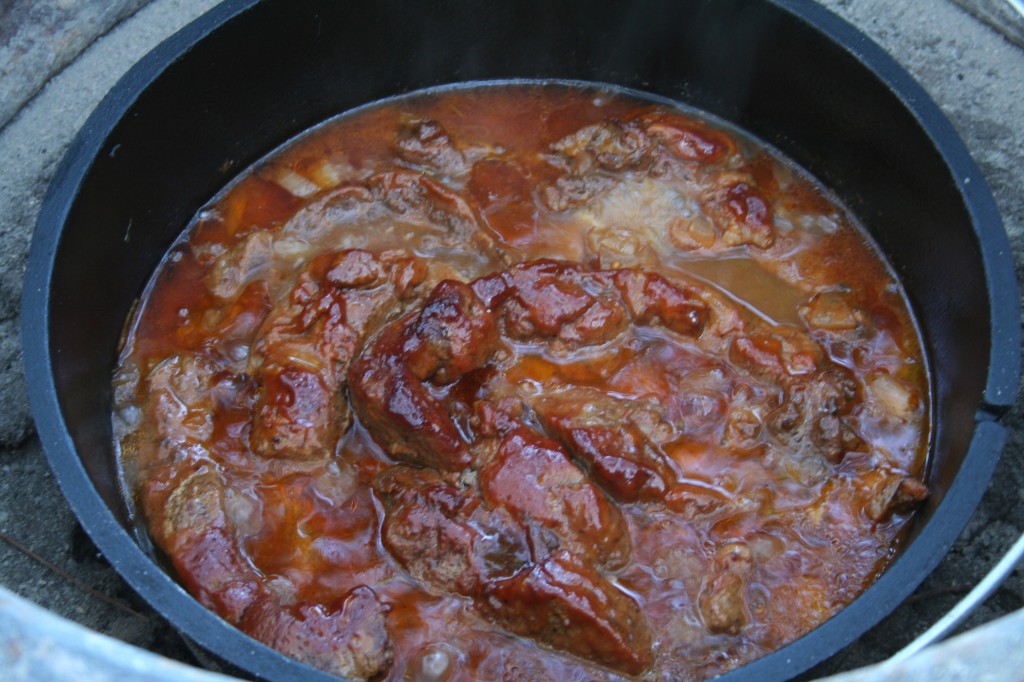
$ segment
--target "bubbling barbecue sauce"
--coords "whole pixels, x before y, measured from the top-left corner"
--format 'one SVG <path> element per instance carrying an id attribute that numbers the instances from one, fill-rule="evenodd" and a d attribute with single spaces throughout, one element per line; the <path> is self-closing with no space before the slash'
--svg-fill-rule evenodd
<path id="1" fill-rule="evenodd" d="M 843 608 L 884 571 L 927 488 L 921 481 L 929 434 L 928 378 L 919 338 L 900 285 L 853 217 L 804 173 L 761 144 L 698 113 L 608 90 L 561 83 L 468 86 L 409 95 L 345 114 L 306 133 L 246 171 L 198 214 L 159 266 L 131 321 L 115 378 L 115 429 L 125 487 L 138 518 L 188 590 L 203 604 L 258 640 L 319 669 L 356 680 L 702 679 L 734 668 L 793 641 Z"/>

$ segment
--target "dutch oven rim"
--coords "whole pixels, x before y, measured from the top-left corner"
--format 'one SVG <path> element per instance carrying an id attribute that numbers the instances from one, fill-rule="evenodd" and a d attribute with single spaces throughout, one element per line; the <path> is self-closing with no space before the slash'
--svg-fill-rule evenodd
<path id="1" fill-rule="evenodd" d="M 937 566 L 967 523 L 986 490 L 1007 435 L 999 419 L 1015 402 L 1020 370 L 1019 297 L 1010 243 L 988 185 L 954 128 L 922 86 L 883 49 L 855 27 L 812 0 L 764 0 L 811 27 L 847 52 L 895 95 L 920 126 L 949 168 L 978 239 L 990 309 L 990 363 L 971 441 L 960 469 L 974 467 L 973 477 L 957 476 L 941 506 L 906 550 L 860 597 L 813 631 L 777 651 L 718 678 L 722 680 L 781 678 L 798 674 L 848 645 L 878 622 Z M 117 83 L 87 119 L 69 147 L 48 188 L 33 234 L 22 298 L 21 329 L 25 373 L 38 434 L 61 490 L 94 542 L 130 586 L 186 636 L 223 659 L 253 675 L 270 679 L 335 679 L 296 662 L 245 635 L 201 605 L 154 562 L 119 523 L 94 486 L 78 456 L 60 409 L 50 361 L 49 325 L 51 277 L 63 227 L 85 178 L 115 127 L 139 97 L 163 72 L 219 27 L 258 4 L 260 0 L 226 0 L 169 37 L 134 65 Z"/>

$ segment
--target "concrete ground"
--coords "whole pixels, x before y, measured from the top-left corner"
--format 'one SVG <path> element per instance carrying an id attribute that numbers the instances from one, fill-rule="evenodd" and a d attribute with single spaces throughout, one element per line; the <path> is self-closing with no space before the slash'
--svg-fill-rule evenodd
<path id="1" fill-rule="evenodd" d="M 0 526 L 0 585 L 40 605 L 96 631 L 185 662 L 196 662 L 178 635 L 125 585 L 95 550 L 66 505 L 48 469 L 28 411 L 18 344 L 18 301 L 28 243 L 45 189 L 66 147 L 93 108 L 126 69 L 164 38 L 217 3 L 212 0 L 0 0 L 0 317 Z M 1024 260 L 1024 52 L 1020 45 L 1021 26 L 994 0 L 825 0 L 824 4 L 860 28 L 903 64 L 924 86 L 955 125 L 991 185 L 1011 239 L 1020 281 Z M 807 677 L 817 677 L 878 662 L 899 649 L 943 614 L 979 580 L 1024 529 L 1024 401 L 1020 400 L 1005 420 L 1012 430 L 1005 454 L 985 498 L 952 552 L 915 594 L 878 627 Z M 1024 608 L 1024 573 L 1020 569 L 964 626 L 970 628 Z M 1009 658 L 989 655 L 981 659 L 992 679 L 1021 679 L 1020 667 L 1006 669 Z M 997 629 L 1024 628 L 1021 617 L 999 623 Z M 976 17 L 994 18 L 1001 32 Z"/>

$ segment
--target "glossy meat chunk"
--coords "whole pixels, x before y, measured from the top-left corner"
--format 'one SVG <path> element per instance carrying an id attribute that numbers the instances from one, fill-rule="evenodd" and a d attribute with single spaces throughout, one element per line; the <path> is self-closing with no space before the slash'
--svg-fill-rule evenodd
<path id="1" fill-rule="evenodd" d="M 771 246 L 775 238 L 771 206 L 751 178 L 726 173 L 719 178 L 714 187 L 706 192 L 704 198 L 704 206 L 714 225 L 720 231 L 723 246 L 753 245 L 763 249 Z"/>
<path id="2" fill-rule="evenodd" d="M 695 337 L 700 335 L 709 317 L 708 305 L 702 300 L 696 287 L 678 287 L 659 274 L 625 269 L 616 272 L 612 277 L 636 323 L 644 325 L 659 325 L 677 333 Z"/>
<path id="3" fill-rule="evenodd" d="M 276 366 L 263 372 L 260 396 L 251 441 L 253 451 L 268 457 L 283 457 L 299 459 L 320 458 L 329 456 L 338 437 L 348 427 L 349 419 L 344 405 L 339 405 L 337 391 L 326 384 L 318 373 L 297 368 Z"/>
<path id="4" fill-rule="evenodd" d="M 149 518 L 161 520 L 157 540 L 167 548 L 175 567 L 190 590 L 204 604 L 214 608 L 230 621 L 237 624 L 245 613 L 261 596 L 258 574 L 254 571 L 238 544 L 225 512 L 225 492 L 223 479 L 207 465 L 179 481 L 172 479 L 164 486 L 151 485 L 144 500 Z"/>
<path id="5" fill-rule="evenodd" d="M 580 345 L 589 345 L 602 342 L 616 335 L 624 326 L 622 310 L 614 310 L 617 301 L 604 292 L 597 295 L 591 294 L 583 285 L 579 270 L 567 265 L 550 261 L 539 261 L 534 263 L 514 266 L 501 276 L 508 288 L 501 302 L 505 317 L 505 332 L 514 338 L 525 339 L 558 337 L 570 342 L 579 337 Z"/>
<path id="6" fill-rule="evenodd" d="M 496 582 L 487 589 L 487 599 L 480 603 L 485 614 L 512 632 L 529 637 L 552 648 L 568 652 L 628 674 L 638 674 L 652 662 L 651 635 L 647 622 L 635 601 L 614 587 L 597 572 L 567 550 L 561 550 L 511 578 Z"/>
<path id="7" fill-rule="evenodd" d="M 504 436 L 493 457 L 480 468 L 479 477 L 482 496 L 490 505 L 505 507 L 523 525 L 547 530 L 557 536 L 549 550 L 564 547 L 592 564 L 610 569 L 621 568 L 629 558 L 630 550 L 629 537 L 623 517 L 617 507 L 571 462 L 558 444 L 523 428 Z"/>
<path id="8" fill-rule="evenodd" d="M 644 117 L 646 133 L 657 141 L 673 155 L 685 161 L 712 163 L 724 160 L 737 152 L 736 142 L 727 134 L 722 131 L 714 129 L 692 118 L 668 113 L 662 113 Z"/>
<path id="9" fill-rule="evenodd" d="M 571 349 L 606 343 L 621 334 L 632 322 L 639 325 L 658 325 L 688 336 L 699 336 L 709 317 L 708 305 L 699 295 L 695 287 L 677 287 L 660 275 L 631 269 L 590 271 L 576 264 L 546 260 L 515 264 L 504 272 L 477 280 L 471 285 L 482 300 L 502 311 L 505 335 L 516 340 L 553 343 L 555 348 Z"/>
<path id="10" fill-rule="evenodd" d="M 444 470 L 457 471 L 467 468 L 471 461 L 471 454 L 460 433 L 441 402 L 430 393 L 405 363 L 401 350 L 406 338 L 404 330 L 411 326 L 413 318 L 404 318 L 400 325 L 387 328 L 375 339 L 372 346 L 353 363 L 348 372 L 349 397 L 363 424 L 374 436 L 376 442 L 388 455 L 396 459 Z"/>
<path id="11" fill-rule="evenodd" d="M 677 483 L 677 475 L 673 461 L 667 458 L 634 421 L 626 405 L 596 391 L 577 391 L 566 395 L 556 395 L 537 404 L 536 408 L 544 426 L 552 436 L 564 444 L 571 456 L 585 467 L 591 477 L 617 500 L 628 503 L 640 501 L 662 500 Z"/>
<path id="12" fill-rule="evenodd" d="M 256 605 L 247 612 L 241 623 L 242 628 L 255 638 L 310 666 L 343 678 L 362 681 L 371 679 L 387 671 L 393 660 L 393 648 L 386 624 L 386 608 L 370 588 L 361 585 L 329 605 L 306 603 L 283 605 L 265 601 Z"/>
<path id="13" fill-rule="evenodd" d="M 180 481 L 170 480 L 162 485 L 150 485 L 144 499 L 149 517 L 161 520 L 157 540 L 168 550 L 177 571 L 188 588 L 197 598 L 256 639 L 325 672 L 364 681 L 386 670 L 392 661 L 392 646 L 385 619 L 386 607 L 368 587 L 358 587 L 332 605 L 289 603 L 264 583 L 262 576 L 245 554 L 227 508 L 227 491 L 223 479 L 207 465 Z"/>
<path id="14" fill-rule="evenodd" d="M 256 337 L 250 371 L 259 384 L 251 440 L 252 451 L 264 456 L 306 460 L 330 456 L 338 437 L 347 429 L 351 419 L 342 391 L 346 370 L 367 333 L 400 311 L 403 299 L 408 298 L 426 275 L 426 267 L 414 258 L 395 252 L 378 255 L 356 249 L 321 255 L 303 272 L 285 301 L 272 312 Z"/>
<path id="15" fill-rule="evenodd" d="M 525 530 L 501 509 L 487 509 L 474 491 L 461 489 L 441 475 L 429 470 L 399 466 L 388 469 L 375 480 L 374 487 L 382 501 L 386 512 L 381 537 L 383 545 L 411 575 L 440 592 L 452 592 L 468 596 L 478 595 L 486 581 L 511 575 L 529 561 L 530 555 Z"/>
<path id="16" fill-rule="evenodd" d="M 497 336 L 493 320 L 467 285 L 446 279 L 437 286 L 420 311 L 398 321 L 385 328 L 350 368 L 348 378 L 350 397 L 363 422 L 388 454 L 401 460 L 447 470 L 459 471 L 469 465 L 471 458 L 468 447 L 443 405 L 423 384 L 424 378 L 446 384 L 482 364 L 496 346 Z"/>
<path id="17" fill-rule="evenodd" d="M 498 346 L 497 328 L 493 317 L 467 285 L 451 280 L 446 280 L 438 284 L 409 329 L 403 350 L 408 356 L 408 366 L 417 378 L 441 385 L 451 383 L 466 373 L 485 365 Z"/>
<path id="18" fill-rule="evenodd" d="M 513 494 L 525 488 L 503 488 L 507 495 L 499 500 L 488 499 L 487 487 L 509 482 L 481 474 L 484 497 L 470 489 L 460 489 L 441 475 L 425 470 L 401 466 L 388 469 L 374 484 L 387 510 L 381 539 L 393 556 L 417 579 L 437 590 L 469 596 L 480 613 L 504 628 L 555 649 L 578 655 L 628 673 L 638 672 L 650 663 L 651 634 L 637 604 L 602 577 L 589 563 L 564 548 L 551 554 L 534 539 L 530 524 L 551 518 L 551 513 L 536 504 L 561 506 L 558 500 L 522 499 Z M 566 476 L 565 469 L 543 472 L 550 476 Z M 546 518 L 533 517 L 531 510 L 543 514 Z M 514 507 L 511 516 L 506 510 L 509 502 Z"/>
<path id="19" fill-rule="evenodd" d="M 640 165 L 650 150 L 650 141 L 642 129 L 632 122 L 622 125 L 612 122 L 604 122 L 585 127 L 552 145 L 552 149 L 570 159 L 574 170 L 581 171 L 595 164 L 607 170 L 616 171 Z"/>

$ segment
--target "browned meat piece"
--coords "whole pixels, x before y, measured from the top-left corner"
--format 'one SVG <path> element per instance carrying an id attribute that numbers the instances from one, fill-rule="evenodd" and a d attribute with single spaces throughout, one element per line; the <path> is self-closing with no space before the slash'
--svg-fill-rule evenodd
<path id="1" fill-rule="evenodd" d="M 524 531 L 507 513 L 485 509 L 479 497 L 468 491 L 463 491 L 436 472 L 397 465 L 377 476 L 374 486 L 383 503 L 385 514 L 381 535 L 382 542 L 391 554 L 413 577 L 439 591 L 453 592 L 469 596 L 477 595 L 485 581 L 510 576 L 529 561 L 530 555 Z"/>
<path id="2" fill-rule="evenodd" d="M 876 522 L 888 520 L 893 514 L 907 514 L 929 497 L 929 491 L 926 485 L 918 479 L 907 476 L 893 474 L 884 478 L 880 484 L 873 490 L 866 509 L 867 515 Z"/>
<path id="3" fill-rule="evenodd" d="M 428 470 L 394 467 L 384 472 L 373 484 L 383 502 L 385 517 L 381 532 L 382 544 L 398 562 L 418 581 L 440 592 L 473 593 L 480 581 L 480 575 L 472 570 L 474 562 L 472 547 L 477 532 L 467 522 L 459 518 L 459 507 L 470 502 L 454 486 Z"/>
<path id="4" fill-rule="evenodd" d="M 331 605 L 303 603 L 286 606 L 267 600 L 261 601 L 247 612 L 240 625 L 241 629 L 256 639 L 310 666 L 339 677 L 355 680 L 367 680 L 386 671 L 393 660 L 393 650 L 386 624 L 387 607 L 379 601 L 376 594 L 369 587 L 359 586 Z"/>
<path id="5" fill-rule="evenodd" d="M 448 383 L 485 362 L 496 347 L 497 335 L 493 318 L 466 284 L 446 280 L 437 286 L 420 311 L 388 326 L 352 365 L 349 372 L 349 389 L 352 402 L 364 424 L 381 447 L 392 457 L 444 470 L 463 470 L 472 459 L 466 444 L 446 409 L 421 382 L 427 377 L 436 383 Z"/>
<path id="6" fill-rule="evenodd" d="M 824 414 L 819 416 L 814 420 L 811 435 L 812 441 L 820 455 L 832 464 L 839 464 L 848 452 L 861 451 L 864 447 L 864 442 L 845 417 L 828 414 Z"/>
<path id="7" fill-rule="evenodd" d="M 411 121 L 400 129 L 396 137 L 396 145 L 399 157 L 407 162 L 432 169 L 446 176 L 453 177 L 464 174 L 468 169 L 464 155 L 455 148 L 447 132 L 438 122 L 431 118 L 422 118 Z"/>
<path id="8" fill-rule="evenodd" d="M 232 623 L 238 623 L 244 613 L 260 596 L 259 578 L 239 546 L 226 517 L 224 505 L 225 497 L 224 484 L 219 475 L 204 466 L 179 482 L 158 483 L 159 478 L 154 478 L 142 494 L 147 517 L 155 522 L 151 524 L 157 542 L 165 549 L 185 586 L 201 603 L 215 610 Z"/>
<path id="9" fill-rule="evenodd" d="M 857 384 L 848 370 L 837 365 L 832 365 L 790 386 L 786 391 L 782 405 L 769 416 L 769 426 L 773 434 L 795 452 L 814 452 L 833 464 L 839 463 L 848 452 L 863 448 L 863 442 L 856 433 L 848 416 L 858 394 Z"/>
<path id="10" fill-rule="evenodd" d="M 415 320 L 415 313 L 382 331 L 371 345 L 351 365 L 348 375 L 348 385 L 350 400 L 360 419 L 380 447 L 392 458 L 443 470 L 461 471 L 470 465 L 472 456 L 457 427 L 443 404 L 431 394 L 406 365 L 402 350 L 408 329 Z"/>
<path id="11" fill-rule="evenodd" d="M 817 401 L 826 413 L 840 415 L 849 414 L 859 395 L 858 385 L 850 371 L 842 367 L 833 364 L 821 371 L 817 378 Z"/>
<path id="12" fill-rule="evenodd" d="M 713 188 L 705 192 L 702 203 L 704 210 L 721 233 L 721 241 L 724 246 L 752 245 L 762 249 L 768 248 L 774 243 L 775 231 L 771 205 L 752 180 L 740 174 L 730 173 L 723 173 Z"/>
<path id="13" fill-rule="evenodd" d="M 779 326 L 751 325 L 748 333 L 736 335 L 729 349 L 729 357 L 736 364 L 749 370 L 755 375 L 784 385 L 792 383 L 795 377 L 807 377 L 816 370 L 833 366 L 827 362 L 822 348 L 809 334 L 793 327 Z"/>
<path id="14" fill-rule="evenodd" d="M 507 333 L 517 338 L 526 339 L 532 337 L 556 337 L 569 325 L 581 317 L 595 302 L 595 297 L 584 289 L 580 280 L 580 270 L 577 266 L 553 261 L 544 260 L 514 265 L 499 276 L 506 284 L 507 288 L 501 303 L 505 309 Z"/>
<path id="15" fill-rule="evenodd" d="M 747 583 L 753 567 L 752 553 L 748 546 L 742 543 L 732 543 L 723 547 L 717 552 L 714 562 L 713 573 L 708 577 L 699 597 L 699 609 L 705 625 L 710 632 L 737 635 L 748 622 L 750 618 L 746 600 Z"/>
<path id="16" fill-rule="evenodd" d="M 371 176 L 367 182 L 373 198 L 404 219 L 418 222 L 435 232 L 441 231 L 434 241 L 452 246 L 467 247 L 471 244 L 488 251 L 494 247 L 494 241 L 487 229 L 481 229 L 481 224 L 470 205 L 457 193 L 446 185 L 423 174 L 411 171 L 398 170 Z"/>
<path id="17" fill-rule="evenodd" d="M 662 500 L 678 480 L 673 464 L 654 445 L 632 419 L 626 405 L 597 391 L 576 391 L 569 395 L 552 397 L 534 406 L 546 430 L 566 447 L 572 457 L 586 468 L 592 478 L 617 500 L 629 503 L 640 501 Z"/>
<path id="18" fill-rule="evenodd" d="M 576 280 L 575 273 L 563 271 L 555 263 L 539 263 L 537 267 L 513 267 L 510 276 L 510 295 L 502 307 L 505 333 L 514 340 L 535 341 L 547 338 L 557 339 L 561 347 L 572 348 L 601 344 L 617 336 L 626 328 L 627 320 L 622 304 L 606 292 L 592 296 Z"/>
<path id="19" fill-rule="evenodd" d="M 766 421 L 770 433 L 785 445 L 788 451 L 798 456 L 815 455 L 837 465 L 848 452 L 862 450 L 864 445 L 856 430 L 856 420 L 849 415 L 859 396 L 860 390 L 850 370 L 834 363 L 826 357 L 821 346 L 808 334 L 793 328 L 751 325 L 751 331 L 734 337 L 729 350 L 730 360 L 770 386 L 783 389 L 780 403 L 766 406 L 771 410 Z M 753 445 L 753 437 L 761 431 L 760 417 L 739 407 L 730 419 L 725 441 L 748 448 Z"/>
<path id="20" fill-rule="evenodd" d="M 678 160 L 708 164 L 719 163 L 736 153 L 736 144 L 728 134 L 711 129 L 686 117 L 665 113 L 659 113 L 620 123 L 604 122 L 584 127 L 552 145 L 555 156 L 551 162 L 563 170 L 563 175 L 540 187 L 539 197 L 548 208 L 558 212 L 583 207 L 616 186 L 625 171 L 644 173 L 649 177 L 663 174 L 666 166 L 679 166 Z M 723 230 L 729 233 L 723 240 L 728 246 L 739 237 L 763 240 L 760 221 L 759 206 L 744 207 L 745 212 L 732 220 Z M 735 222 L 745 220 L 749 212 L 756 213 L 750 220 L 751 228 Z M 717 237 L 709 227 L 711 242 Z"/>
<path id="21" fill-rule="evenodd" d="M 706 303 L 700 298 L 698 290 L 694 287 L 680 287 L 673 284 L 659 274 L 625 269 L 614 272 L 614 280 L 622 295 L 633 317 L 638 324 L 651 325 L 657 323 L 677 333 L 693 337 L 699 336 L 708 320 L 710 312 Z"/>
<path id="22" fill-rule="evenodd" d="M 717 163 L 736 153 L 737 149 L 735 142 L 727 133 L 709 128 L 699 122 L 684 116 L 670 113 L 659 113 L 654 115 L 644 117 L 643 121 L 647 135 L 678 158 L 687 161 L 695 161 L 703 163 Z"/>
<path id="23" fill-rule="evenodd" d="M 263 577 L 253 567 L 235 535 L 234 524 L 227 514 L 225 485 L 219 474 L 205 466 L 176 482 L 168 469 L 163 471 L 173 479 L 161 483 L 161 476 L 154 476 L 142 493 L 147 517 L 158 521 L 152 526 L 156 540 L 166 551 L 186 588 L 204 604 L 257 639 L 313 666 L 334 674 L 365 680 L 385 669 L 391 662 L 391 646 L 384 619 L 384 608 L 370 589 L 359 588 L 331 607 L 305 604 L 286 606 L 263 585 Z"/>
<path id="24" fill-rule="evenodd" d="M 480 472 L 483 488 L 501 486 L 504 492 L 488 505 L 471 489 L 461 489 L 442 474 L 398 465 L 382 473 L 374 484 L 386 510 L 381 541 L 399 563 L 417 579 L 436 590 L 470 596 L 481 614 L 515 633 L 532 638 L 541 643 L 628 672 L 639 672 L 650 662 L 650 633 L 637 605 L 567 549 L 560 550 L 535 565 L 530 563 L 532 551 L 538 551 L 536 533 L 528 534 L 512 517 L 527 524 L 550 519 L 549 505 L 573 509 L 574 503 L 562 504 L 558 496 L 579 496 L 582 476 L 567 469 L 568 461 L 541 471 L 516 469 L 518 459 L 514 453 L 498 453 L 496 460 L 512 459 L 510 467 L 501 467 L 496 475 Z M 511 488 L 510 476 L 521 473 L 535 488 L 524 497 L 531 485 Z M 599 522 L 601 511 L 590 504 L 588 524 Z M 538 481 L 556 494 L 546 496 L 537 494 Z M 512 516 L 502 506 L 512 501 Z M 564 478 L 572 479 L 572 485 L 559 485 Z M 622 552 L 614 546 L 609 551 Z"/>
<path id="25" fill-rule="evenodd" d="M 280 229 L 279 235 L 307 240 L 313 239 L 325 230 L 341 225 L 351 224 L 367 217 L 386 210 L 375 203 L 373 194 L 365 184 L 351 181 L 342 184 L 307 203 L 304 208 L 295 213 Z"/>
<path id="26" fill-rule="evenodd" d="M 524 404 L 517 398 L 504 398 L 494 403 L 482 400 L 474 403 L 471 422 L 472 426 L 479 437 L 492 440 L 506 435 L 523 427 Z"/>
<path id="27" fill-rule="evenodd" d="M 579 175 L 588 171 L 595 164 L 601 168 L 610 171 L 620 171 L 641 166 L 647 159 L 651 145 L 647 136 L 637 124 L 630 122 L 619 124 L 612 122 L 602 122 L 582 128 L 552 145 L 553 150 L 563 156 L 574 173 Z"/>
<path id="28" fill-rule="evenodd" d="M 715 511 L 728 502 L 728 497 L 719 491 L 685 482 L 677 465 L 663 453 L 659 446 L 678 435 L 674 427 L 664 421 L 657 407 L 633 401 L 628 402 L 612 398 L 598 390 L 576 389 L 534 403 L 534 410 L 548 432 L 563 443 L 571 455 L 586 468 L 591 479 L 598 483 L 614 498 L 622 502 L 659 502 L 667 508 L 692 518 Z"/>
<path id="29" fill-rule="evenodd" d="M 709 307 L 700 297 L 696 287 L 678 287 L 659 275 L 635 270 L 588 271 L 576 264 L 547 260 L 538 260 L 514 265 L 502 273 L 476 280 L 471 286 L 487 305 L 501 307 L 505 335 L 518 340 L 557 339 L 562 347 L 572 348 L 606 343 L 626 330 L 630 317 L 640 325 L 660 324 L 676 332 L 698 337 L 709 317 Z"/>
<path id="30" fill-rule="evenodd" d="M 498 335 L 494 317 L 479 300 L 469 286 L 460 282 L 446 280 L 438 284 L 409 330 L 404 349 L 408 355 L 407 365 L 417 378 L 442 385 L 451 383 L 466 373 L 484 365 L 498 346 Z"/>
<path id="31" fill-rule="evenodd" d="M 427 270 L 421 262 L 397 251 L 377 255 L 354 249 L 318 256 L 301 276 L 286 301 L 271 313 L 257 337 L 250 370 L 260 386 L 254 410 L 254 420 L 250 443 L 253 451 L 263 456 L 296 459 L 313 459 L 332 455 L 337 438 L 347 429 L 350 419 L 340 388 L 352 357 L 368 333 L 401 309 L 401 303 L 424 278 Z"/>
<path id="32" fill-rule="evenodd" d="M 558 444 L 523 428 L 509 434 L 503 438 L 494 457 L 484 464 L 479 471 L 479 481 L 484 499 L 492 506 L 502 506 L 524 525 L 552 532 L 557 536 L 556 546 L 565 547 L 587 560 L 611 569 L 619 568 L 627 562 L 630 554 L 630 541 L 624 518 L 618 508 L 611 503 L 569 459 Z"/>
<path id="33" fill-rule="evenodd" d="M 610 122 L 602 122 L 582 128 L 552 145 L 555 156 L 552 160 L 554 164 L 562 169 L 563 173 L 553 181 L 540 186 L 539 198 L 550 210 L 558 212 L 579 208 L 588 204 L 614 187 L 620 181 L 612 174 L 630 170 L 638 170 L 650 164 L 651 141 L 639 126 L 632 122 L 621 124 Z"/>
<path id="34" fill-rule="evenodd" d="M 455 254 L 463 257 L 501 260 L 503 252 L 497 248 L 493 234 L 475 208 L 460 193 L 428 173 L 409 169 L 395 169 L 372 175 L 361 181 L 350 181 L 313 199 L 287 221 L 277 234 L 279 239 L 297 238 L 305 242 L 321 243 L 325 235 L 338 234 L 339 243 L 353 247 L 375 248 L 381 241 L 373 234 L 382 229 L 389 233 L 394 228 L 393 238 L 411 239 L 407 242 L 391 242 L 394 246 L 411 247 L 422 255 L 441 256 L 439 263 Z"/>
<path id="35" fill-rule="evenodd" d="M 495 582 L 488 587 L 486 598 L 478 601 L 478 608 L 490 619 L 514 633 L 531 638 L 551 648 L 573 654 L 628 674 L 639 674 L 653 661 L 652 639 L 649 627 L 637 603 L 568 551 L 562 550 L 511 578 Z"/>
<path id="36" fill-rule="evenodd" d="M 271 366 L 261 373 L 262 387 L 256 409 L 251 441 L 253 451 L 264 456 L 309 459 L 332 454 L 334 444 L 348 424 L 348 418 L 342 406 L 338 405 L 337 390 L 325 385 L 319 373 L 292 367 Z"/>
<path id="37" fill-rule="evenodd" d="M 581 207 L 587 204 L 598 196 L 609 190 L 616 183 L 611 178 L 599 175 L 588 175 L 583 177 L 571 176 L 560 177 L 553 182 L 542 186 L 540 193 L 541 199 L 546 207 L 553 211 L 560 212 Z"/>

